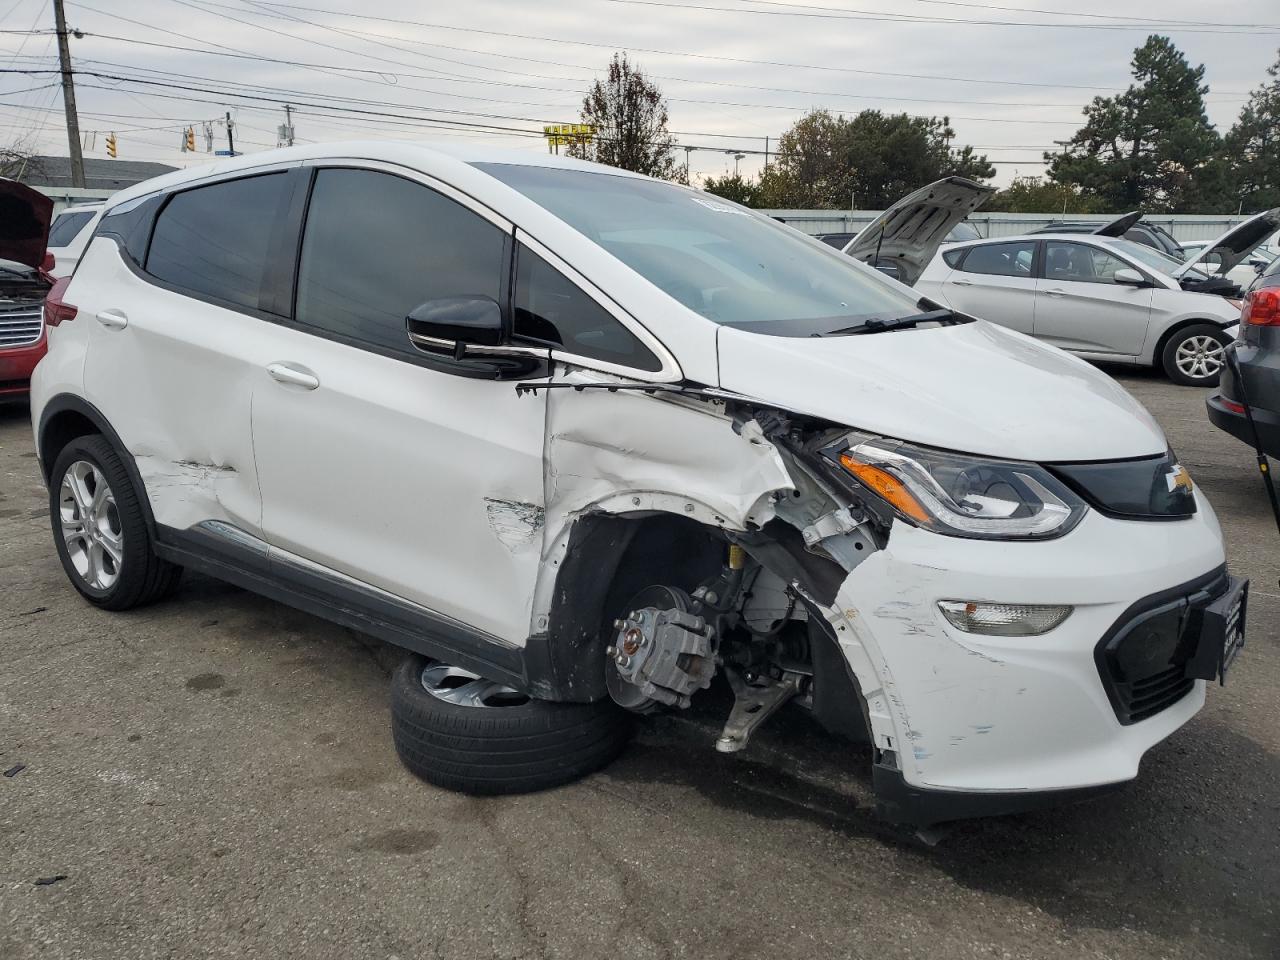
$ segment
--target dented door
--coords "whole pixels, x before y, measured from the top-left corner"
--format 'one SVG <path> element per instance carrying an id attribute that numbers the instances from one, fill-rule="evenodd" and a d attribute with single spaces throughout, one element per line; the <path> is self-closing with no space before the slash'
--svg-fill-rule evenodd
<path id="1" fill-rule="evenodd" d="M 309 371 L 319 383 L 314 389 L 276 381 L 263 369 L 254 385 L 253 432 L 264 502 L 263 527 L 271 547 L 299 556 L 516 644 L 528 637 L 531 602 L 542 539 L 544 396 L 517 397 L 512 383 L 458 376 L 277 326 L 273 354 Z"/>

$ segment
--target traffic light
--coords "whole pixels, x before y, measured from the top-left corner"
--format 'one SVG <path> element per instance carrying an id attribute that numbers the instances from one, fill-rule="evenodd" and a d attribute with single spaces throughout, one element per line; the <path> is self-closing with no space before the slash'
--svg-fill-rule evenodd
<path id="1" fill-rule="evenodd" d="M 109 157 L 113 158 L 117 158 L 117 142 L 115 133 L 111 131 L 106 138 L 106 150 Z"/>
<path id="2" fill-rule="evenodd" d="M 193 127 L 188 127 L 185 131 L 182 149 L 185 152 L 195 152 L 195 136 Z"/>

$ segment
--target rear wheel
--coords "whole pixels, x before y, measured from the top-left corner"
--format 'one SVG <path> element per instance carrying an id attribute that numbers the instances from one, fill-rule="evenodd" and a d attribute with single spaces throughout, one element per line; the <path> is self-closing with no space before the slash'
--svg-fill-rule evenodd
<path id="1" fill-rule="evenodd" d="M 183 569 L 156 557 L 142 507 L 141 492 L 136 490 L 117 451 L 100 434 L 75 437 L 56 457 L 50 480 L 50 516 L 57 554 L 73 586 L 91 603 L 109 610 L 123 610 L 153 602 L 174 589 Z"/>
<path id="2" fill-rule="evenodd" d="M 1218 384 L 1225 361 L 1224 349 L 1231 339 L 1221 328 L 1209 323 L 1197 323 L 1178 330 L 1167 340 L 1162 352 L 1162 365 L 1166 374 L 1173 382 L 1183 385 L 1203 387 L 1212 387 Z"/>
<path id="3" fill-rule="evenodd" d="M 393 676 L 391 698 L 393 736 L 399 758 L 412 773 L 438 786 L 469 794 L 503 794 L 529 792 L 570 783 L 604 766 L 619 754 L 630 736 L 630 716 L 607 699 L 589 704 L 552 702 L 533 699 L 505 685 L 484 679 L 473 672 L 414 654 L 405 659 Z"/>

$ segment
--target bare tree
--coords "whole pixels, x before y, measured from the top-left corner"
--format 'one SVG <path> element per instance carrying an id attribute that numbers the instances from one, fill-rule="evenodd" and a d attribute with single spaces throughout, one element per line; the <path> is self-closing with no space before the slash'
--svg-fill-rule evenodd
<path id="1" fill-rule="evenodd" d="M 6 146 L 0 146 L 0 177 L 28 182 L 33 179 L 38 179 L 43 169 L 31 145 L 22 139 Z"/>
<path id="2" fill-rule="evenodd" d="M 569 145 L 568 154 L 647 175 L 667 179 L 675 179 L 681 173 L 673 157 L 674 140 L 667 128 L 668 112 L 661 90 L 622 54 L 615 54 L 609 66 L 607 79 L 594 81 L 583 102 L 580 122 L 595 126 L 595 135 L 591 142 L 576 143 Z"/>

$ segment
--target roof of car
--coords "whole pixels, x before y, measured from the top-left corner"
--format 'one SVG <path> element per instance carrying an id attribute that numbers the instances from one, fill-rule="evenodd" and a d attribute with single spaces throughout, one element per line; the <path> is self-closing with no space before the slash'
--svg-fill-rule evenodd
<path id="1" fill-rule="evenodd" d="M 470 165 L 480 163 L 502 163 L 590 171 L 628 177 L 642 176 L 618 168 L 538 151 L 506 149 L 471 143 L 441 143 L 432 141 L 353 140 L 312 144 L 262 151 L 193 166 L 137 184 L 114 195 L 109 202 L 113 207 L 124 201 L 207 179 L 276 164 L 331 158 L 358 159 L 402 164 L 411 168 L 435 169 L 456 165 Z"/>
<path id="2" fill-rule="evenodd" d="M 1111 242 L 1121 238 L 1108 237 L 1091 234 L 1085 234 L 1066 232 L 1062 233 L 1040 233 L 990 237 L 955 242 L 947 244 L 949 249 L 960 249 L 968 247 L 991 243 L 1017 242 L 1021 241 L 1064 240 L 1075 242 Z"/>

